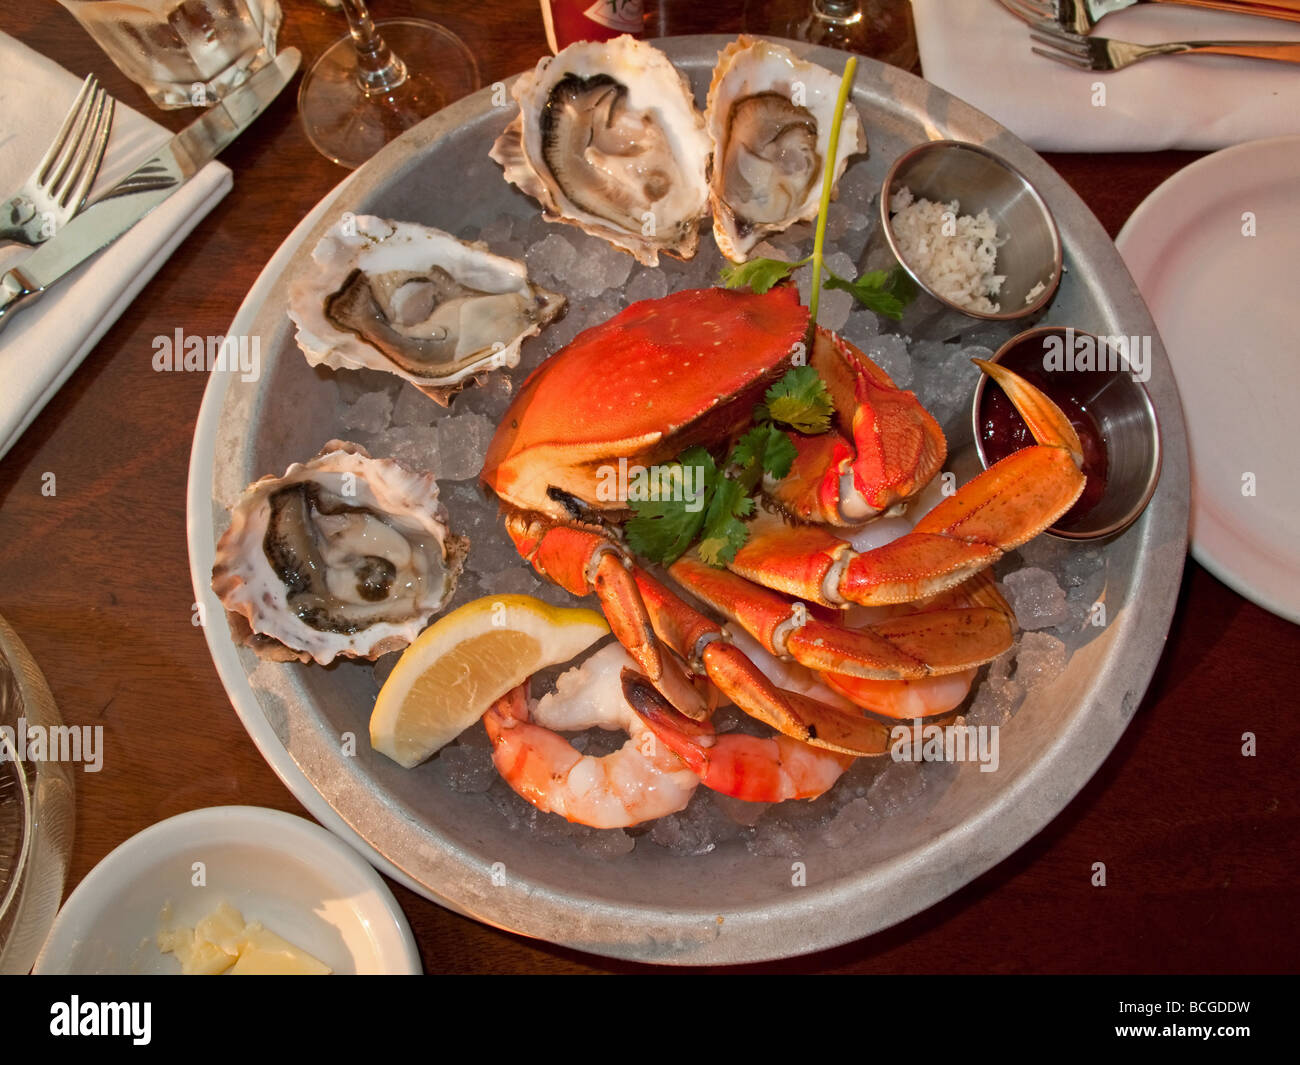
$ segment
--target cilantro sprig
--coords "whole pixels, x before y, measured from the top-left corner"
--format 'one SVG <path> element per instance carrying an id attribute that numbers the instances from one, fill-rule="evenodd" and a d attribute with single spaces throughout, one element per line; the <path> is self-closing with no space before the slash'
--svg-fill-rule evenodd
<path id="1" fill-rule="evenodd" d="M 860 303 L 879 314 L 897 321 L 901 319 L 904 311 L 916 296 L 916 286 L 912 279 L 901 266 L 896 266 L 891 270 L 876 270 L 863 274 L 851 281 L 839 277 L 828 271 L 827 288 L 838 289 L 850 292 Z"/>
<path id="2" fill-rule="evenodd" d="M 723 267 L 720 276 L 725 287 L 730 288 L 748 287 L 756 294 L 764 294 L 777 284 L 787 279 L 795 269 L 812 261 L 812 255 L 796 262 L 787 262 L 782 260 L 763 258 L 755 258 L 743 263 L 729 263 Z"/>
<path id="3" fill-rule="evenodd" d="M 851 280 L 839 277 L 823 263 L 822 271 L 825 275 L 824 288 L 847 290 L 862 305 L 882 316 L 898 321 L 916 294 L 916 285 L 900 265 L 888 270 L 871 271 Z M 744 263 L 724 266 L 720 276 L 727 288 L 750 287 L 756 294 L 763 294 L 792 275 L 795 270 L 813 262 L 815 256 L 811 255 L 803 259 L 791 262 L 762 258 L 752 259 Z"/>
<path id="4" fill-rule="evenodd" d="M 830 417 L 833 412 L 833 404 L 823 380 L 813 367 L 805 365 L 793 368 L 766 392 L 764 404 L 756 414 L 759 419 L 780 422 L 804 434 L 817 434 L 825 432 L 830 428 Z"/>
<path id="5" fill-rule="evenodd" d="M 655 562 L 669 564 L 679 558 L 697 538 L 700 557 L 708 564 L 721 567 L 732 561 L 749 534 L 744 519 L 751 517 L 756 505 L 754 494 L 765 474 L 779 480 L 789 474 L 797 449 L 781 425 L 808 433 L 827 429 L 832 406 L 823 381 L 810 366 L 793 368 L 769 389 L 756 411 L 757 424 L 737 440 L 720 467 L 703 447 L 693 447 L 681 454 L 675 466 L 697 468 L 699 473 L 674 477 L 674 483 L 697 486 L 697 494 L 680 498 L 629 502 L 636 515 L 624 526 L 628 544 L 635 553 Z"/>

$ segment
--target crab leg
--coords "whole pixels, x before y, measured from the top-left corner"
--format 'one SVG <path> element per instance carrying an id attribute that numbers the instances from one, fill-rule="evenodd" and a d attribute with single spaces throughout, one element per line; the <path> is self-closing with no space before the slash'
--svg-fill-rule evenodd
<path id="1" fill-rule="evenodd" d="M 952 596 L 919 611 L 887 619 L 856 629 L 816 617 L 800 604 L 727 571 L 710 567 L 694 558 L 684 557 L 670 567 L 670 574 L 697 597 L 744 628 L 772 655 L 791 658 L 814 670 L 876 680 L 913 680 L 940 674 L 959 672 L 997 657 L 1011 645 L 1013 634 L 1010 610 L 990 584 L 968 599 Z"/>
<path id="2" fill-rule="evenodd" d="M 768 494 L 783 510 L 801 520 L 842 526 L 858 525 L 916 494 L 941 470 L 946 454 L 946 443 L 939 425 L 910 392 L 899 389 L 884 371 L 850 344 L 821 328 L 817 330 L 810 363 L 826 385 L 835 408 L 837 430 L 815 436 L 789 434 L 798 454 L 787 477 L 765 487 Z"/>
<path id="3" fill-rule="evenodd" d="M 861 554 L 826 529 L 810 526 L 792 527 L 767 514 L 751 522 L 751 535 L 730 566 L 735 573 L 822 606 L 878 605 L 912 601 L 952 588 L 1043 531 L 1064 514 L 1078 498 L 1084 487 L 1079 439 L 1063 413 L 1040 391 L 1000 365 L 974 360 L 1003 387 L 1040 443 L 1015 453 L 992 466 L 925 515 L 909 533 L 882 547 Z"/>
<path id="4" fill-rule="evenodd" d="M 656 632 L 664 642 L 703 674 L 727 697 L 749 715 L 768 724 L 785 735 L 819 747 L 855 755 L 878 755 L 889 751 L 890 728 L 871 719 L 778 687 L 741 651 L 729 642 L 718 623 L 699 613 L 639 566 L 632 571 Z"/>
<path id="5" fill-rule="evenodd" d="M 665 654 L 652 626 L 630 568 L 620 549 L 605 537 L 589 531 L 528 520 L 520 515 L 508 515 L 505 528 L 522 557 L 541 575 L 579 598 L 595 591 L 612 632 L 648 677 L 675 707 L 689 716 L 698 717 L 706 713 L 706 700 L 695 687 L 686 666 L 672 654 Z"/>
<path id="6" fill-rule="evenodd" d="M 595 591 L 615 637 L 627 649 L 650 680 L 657 683 L 663 671 L 659 647 L 635 584 L 618 548 L 603 536 L 582 530 L 530 521 L 518 515 L 512 515 L 506 519 L 506 530 L 520 554 L 541 575 L 579 598 Z"/>

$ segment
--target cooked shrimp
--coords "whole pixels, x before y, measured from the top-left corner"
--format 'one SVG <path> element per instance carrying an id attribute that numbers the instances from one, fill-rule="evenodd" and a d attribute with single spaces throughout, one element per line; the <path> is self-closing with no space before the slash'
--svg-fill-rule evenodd
<path id="1" fill-rule="evenodd" d="M 876 680 L 829 673 L 821 674 L 825 683 L 859 707 L 887 717 L 908 720 L 944 714 L 958 707 L 966 699 L 979 668 L 972 668 L 956 673 L 913 680 Z"/>
<path id="2" fill-rule="evenodd" d="M 541 699 L 530 711 L 527 681 L 495 702 L 483 719 L 493 746 L 493 762 L 510 787 L 539 809 L 560 814 L 570 821 L 597 828 L 627 827 L 683 810 L 700 780 L 667 745 L 659 743 L 625 700 L 620 673 L 636 664 L 616 642 L 596 653 L 582 666 L 559 677 L 556 692 Z M 553 729 L 574 730 L 597 727 L 627 731 L 630 738 L 619 750 L 600 758 L 584 755 Z"/>
<path id="3" fill-rule="evenodd" d="M 738 733 L 716 734 L 710 724 L 691 720 L 671 706 L 644 677 L 629 669 L 623 672 L 623 687 L 627 700 L 658 739 L 688 765 L 708 788 L 739 799 L 762 802 L 779 802 L 788 799 L 812 799 L 828 791 L 854 760 L 852 756 L 812 746 L 780 734 L 766 739 Z"/>

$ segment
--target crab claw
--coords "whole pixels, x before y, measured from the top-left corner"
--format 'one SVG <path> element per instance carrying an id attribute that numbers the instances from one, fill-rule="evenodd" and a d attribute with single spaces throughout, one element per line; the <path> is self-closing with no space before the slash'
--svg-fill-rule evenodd
<path id="1" fill-rule="evenodd" d="M 974 357 L 971 361 L 987 374 L 1004 390 L 1040 445 L 1067 448 L 1077 467 L 1082 467 L 1083 461 L 1082 447 L 1076 431 L 1060 408 L 1040 390 L 1021 377 L 1000 364 Z"/>
<path id="2" fill-rule="evenodd" d="M 809 437 L 789 433 L 797 454 L 787 477 L 764 487 L 770 497 L 789 513 L 802 520 L 843 526 L 860 524 L 917 494 L 939 472 L 946 456 L 946 442 L 939 425 L 910 392 L 899 389 L 889 376 L 854 346 L 822 328 L 817 329 L 810 363 L 827 387 L 834 406 L 837 431 Z"/>
<path id="3" fill-rule="evenodd" d="M 1039 444 L 1021 450 L 992 465 L 920 519 L 911 532 L 884 546 L 860 554 L 828 530 L 814 526 L 790 527 L 763 514 L 750 523 L 751 534 L 729 568 L 754 581 L 820 605 L 842 607 L 849 604 L 880 605 L 914 601 L 959 585 L 1010 551 L 1041 533 L 1066 513 L 1082 493 L 1085 484 L 1079 439 L 1063 413 L 1042 392 L 1002 366 L 975 360 L 1006 389 L 1009 397 L 1022 413 Z"/>

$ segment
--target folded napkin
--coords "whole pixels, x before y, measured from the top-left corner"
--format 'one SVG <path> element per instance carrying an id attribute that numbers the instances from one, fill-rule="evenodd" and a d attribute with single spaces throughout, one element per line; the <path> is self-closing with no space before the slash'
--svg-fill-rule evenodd
<path id="1" fill-rule="evenodd" d="M 5 453 L 184 238 L 232 187 L 231 172 L 218 162 L 211 162 L 118 240 L 12 316 L 0 334 L 0 458 Z M 11 37 L 0 32 L 0 203 L 13 195 L 42 158 L 80 88 L 81 80 Z M 118 103 L 108 149 L 90 198 L 106 190 L 143 162 L 172 135 L 165 128 Z M 30 252 L 21 246 L 0 247 L 0 273 L 19 264 Z"/>
<path id="2" fill-rule="evenodd" d="M 1117 72 L 1075 71 L 1031 52 L 1030 27 L 1005 10 L 996 0 L 912 0 L 924 77 L 991 116 L 1033 147 L 1045 151 L 1116 151 L 1219 148 L 1259 138 L 1300 132 L 1300 65 L 1246 58 L 1208 55 L 1157 57 Z M 1134 6 L 1105 17 L 1093 33 L 1145 44 L 1199 40 L 1300 40 L 1300 23 L 1162 3 Z M 1094 105 L 1096 82 L 1104 83 L 1105 106 Z"/>

